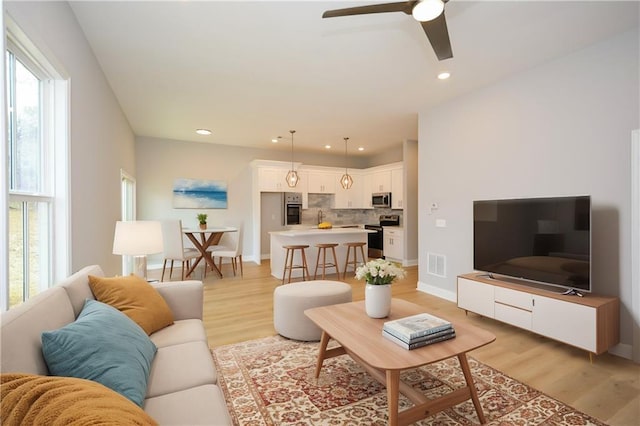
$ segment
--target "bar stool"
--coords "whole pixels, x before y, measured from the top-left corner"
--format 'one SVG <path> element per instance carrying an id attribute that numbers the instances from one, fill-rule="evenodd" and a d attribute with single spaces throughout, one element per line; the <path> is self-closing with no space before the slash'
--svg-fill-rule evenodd
<path id="1" fill-rule="evenodd" d="M 365 264 L 366 258 L 364 252 L 364 248 L 365 242 L 350 242 L 342 244 L 347 246 L 347 252 L 345 265 L 344 270 L 343 279 L 346 279 L 346 275 L 348 266 L 353 265 L 354 273 L 358 266 L 357 253 L 358 255 L 357 248 L 360 248 L 361 257 L 362 257 L 361 263 Z M 353 248 L 353 259 L 351 262 L 349 261 L 351 252 Z"/>
<path id="2" fill-rule="evenodd" d="M 288 279 L 288 283 L 292 282 L 291 281 L 291 274 L 293 269 L 302 269 L 302 273 L 303 281 L 307 281 L 307 276 L 310 280 L 310 275 L 308 270 L 306 258 L 305 249 L 309 247 L 309 245 L 286 245 L 282 247 L 287 250 L 284 263 L 282 282 L 284 285 L 285 281 L 286 270 L 289 270 Z M 294 257 L 296 250 L 300 250 L 301 264 L 299 265 L 294 265 L 293 263 Z"/>
<path id="3" fill-rule="evenodd" d="M 322 279 L 325 280 L 325 272 L 326 268 L 335 268 L 338 279 L 340 276 L 339 268 L 337 264 L 337 259 L 335 249 L 338 245 L 337 243 L 320 243 L 315 245 L 318 249 L 315 271 L 314 272 L 314 280 L 316 280 L 318 268 L 320 265 L 322 268 Z M 331 248 L 333 256 L 333 263 L 327 263 L 326 258 L 326 249 Z M 322 263 L 319 263 L 321 251 L 323 256 L 322 259 Z"/>

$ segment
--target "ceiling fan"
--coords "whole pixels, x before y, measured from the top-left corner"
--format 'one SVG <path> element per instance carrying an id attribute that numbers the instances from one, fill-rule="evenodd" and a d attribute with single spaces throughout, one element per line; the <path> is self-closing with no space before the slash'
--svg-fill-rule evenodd
<path id="1" fill-rule="evenodd" d="M 421 22 L 422 27 L 439 61 L 453 57 L 447 26 L 444 13 L 444 4 L 449 0 L 411 0 L 409 1 L 354 7 L 325 11 L 321 17 L 326 18 L 366 14 L 394 12 L 403 12 L 408 15 L 412 15 L 414 19 Z"/>

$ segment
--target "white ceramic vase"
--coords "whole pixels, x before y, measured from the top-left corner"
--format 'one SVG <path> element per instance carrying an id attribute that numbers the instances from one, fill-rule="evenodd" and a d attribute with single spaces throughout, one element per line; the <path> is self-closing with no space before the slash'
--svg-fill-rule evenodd
<path id="1" fill-rule="evenodd" d="M 367 315 L 372 318 L 386 318 L 390 313 L 392 293 L 391 290 L 391 284 L 383 285 L 373 285 L 367 283 L 365 287 L 365 307 Z"/>

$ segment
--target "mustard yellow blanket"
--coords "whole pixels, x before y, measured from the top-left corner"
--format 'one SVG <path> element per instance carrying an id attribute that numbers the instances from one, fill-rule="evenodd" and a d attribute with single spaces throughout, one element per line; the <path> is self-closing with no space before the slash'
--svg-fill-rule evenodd
<path id="1" fill-rule="evenodd" d="M 131 401 L 110 389 L 96 382 L 76 378 L 9 373 L 1 375 L 0 390 L 0 425 L 83 425 L 157 425 L 155 421 L 139 407 Z"/>

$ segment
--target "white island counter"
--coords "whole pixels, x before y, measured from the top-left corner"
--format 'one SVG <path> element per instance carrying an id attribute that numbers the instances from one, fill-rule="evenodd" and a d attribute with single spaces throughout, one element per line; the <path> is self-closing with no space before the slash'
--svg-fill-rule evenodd
<path id="1" fill-rule="evenodd" d="M 282 246 L 287 245 L 309 245 L 306 251 L 308 269 L 312 280 L 316 264 L 318 250 L 315 245 L 321 243 L 337 243 L 336 252 L 339 269 L 342 278 L 347 251 L 343 244 L 349 242 L 367 242 L 367 235 L 375 231 L 365 229 L 357 227 L 331 228 L 332 229 L 303 228 L 284 231 L 270 232 L 270 255 L 271 275 L 282 280 L 286 250 Z M 298 269 L 292 272 L 292 277 L 302 277 L 302 271 Z M 298 251 L 293 262 L 297 265 L 301 264 Z M 327 262 L 332 262 L 332 256 L 327 252 Z M 333 274 L 335 269 L 329 268 L 326 273 Z M 366 257 L 368 249 L 365 244 L 364 251 Z M 318 274 L 322 273 L 319 269 Z"/>

